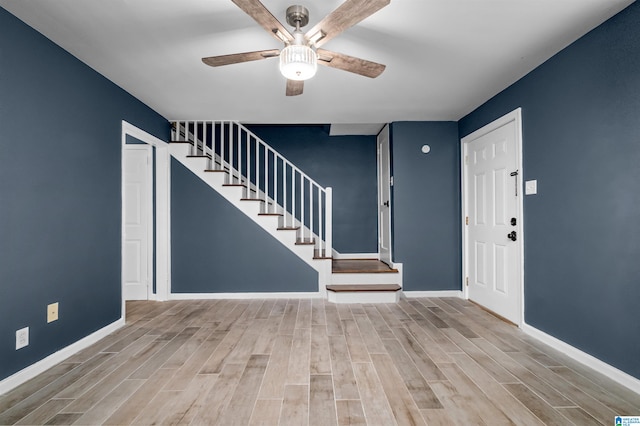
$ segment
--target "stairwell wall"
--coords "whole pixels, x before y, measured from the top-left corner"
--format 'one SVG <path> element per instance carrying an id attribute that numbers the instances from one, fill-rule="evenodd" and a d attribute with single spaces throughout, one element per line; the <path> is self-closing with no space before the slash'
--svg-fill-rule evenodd
<path id="1" fill-rule="evenodd" d="M 522 107 L 524 180 L 538 179 L 538 194 L 524 197 L 525 263 L 525 321 L 524 322 L 640 379 L 640 322 L 637 315 L 640 296 L 640 194 L 638 187 L 640 181 L 640 72 L 640 3 L 636 2 L 571 45 L 511 86 L 459 121 L 461 138 L 518 107 Z"/>
<path id="2" fill-rule="evenodd" d="M 318 273 L 279 242 L 218 193 L 176 160 L 171 158 L 171 201 L 172 293 L 187 293 L 204 294 L 208 293 L 285 292 L 318 292 Z"/>
<path id="3" fill-rule="evenodd" d="M 166 141 L 170 132 L 167 120 L 0 7 L 0 313 L 0 381 L 118 320 L 121 315 L 121 122 L 125 120 Z M 30 345 L 15 351 L 15 330 L 30 327 Z M 59 301 L 59 320 L 46 324 L 46 306 Z"/>

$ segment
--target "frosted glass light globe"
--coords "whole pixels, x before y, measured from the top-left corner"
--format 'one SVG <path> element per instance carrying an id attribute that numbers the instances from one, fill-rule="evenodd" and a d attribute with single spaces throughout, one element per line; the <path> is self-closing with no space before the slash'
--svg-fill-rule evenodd
<path id="1" fill-rule="evenodd" d="M 288 79 L 291 80 L 301 81 L 309 79 L 315 75 L 317 70 L 317 55 L 315 51 L 306 45 L 298 45 L 294 44 L 286 47 L 280 52 L 280 70 L 283 76 Z"/>

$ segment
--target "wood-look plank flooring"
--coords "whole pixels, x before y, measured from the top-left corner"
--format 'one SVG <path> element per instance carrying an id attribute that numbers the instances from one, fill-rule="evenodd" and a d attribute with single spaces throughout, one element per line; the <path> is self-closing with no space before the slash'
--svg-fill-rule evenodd
<path id="1" fill-rule="evenodd" d="M 539 342 L 467 301 L 452 298 L 436 299 L 408 299 L 392 305 L 355 304 L 337 306 L 323 300 L 236 300 L 149 302 L 128 302 L 126 326 L 0 398 L 0 424 L 219 425 L 584 425 L 611 425 L 615 415 L 640 415 L 640 396 Z"/>

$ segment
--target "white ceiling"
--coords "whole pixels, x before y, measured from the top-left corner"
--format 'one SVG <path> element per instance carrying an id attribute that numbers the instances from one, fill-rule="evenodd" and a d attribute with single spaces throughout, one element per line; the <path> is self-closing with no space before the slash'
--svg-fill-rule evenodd
<path id="1" fill-rule="evenodd" d="M 211 69 L 201 62 L 201 57 L 283 47 L 229 0 L 0 0 L 0 5 L 169 119 L 228 119 L 254 123 L 375 123 L 411 120 L 458 120 L 575 40 L 630 4 L 634 0 L 391 0 L 391 4 L 326 44 L 326 49 L 386 64 L 386 71 L 376 80 L 321 66 L 316 76 L 306 82 L 303 96 L 285 97 L 285 79 L 279 74 L 277 58 Z M 309 28 L 341 4 L 343 0 L 262 0 L 266 7 L 283 23 L 286 8 L 297 1 L 311 10 Z"/>

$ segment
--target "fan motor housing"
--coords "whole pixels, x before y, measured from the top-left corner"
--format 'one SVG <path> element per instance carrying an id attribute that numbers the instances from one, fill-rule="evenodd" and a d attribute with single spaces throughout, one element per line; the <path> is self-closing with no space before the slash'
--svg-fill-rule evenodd
<path id="1" fill-rule="evenodd" d="M 309 13 L 308 9 L 300 5 L 293 5 L 288 7 L 286 11 L 286 19 L 287 23 L 293 27 L 303 27 L 307 25 L 309 21 Z"/>

